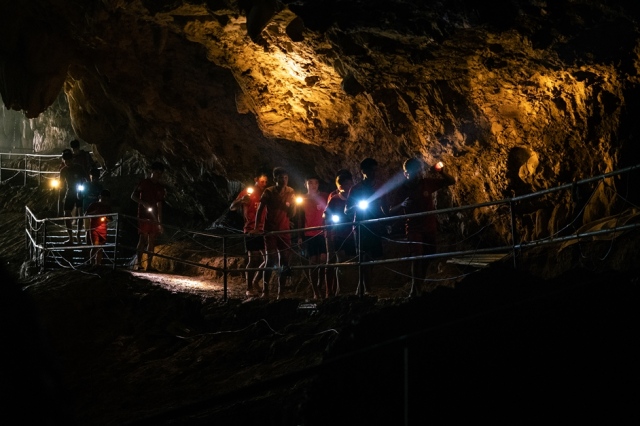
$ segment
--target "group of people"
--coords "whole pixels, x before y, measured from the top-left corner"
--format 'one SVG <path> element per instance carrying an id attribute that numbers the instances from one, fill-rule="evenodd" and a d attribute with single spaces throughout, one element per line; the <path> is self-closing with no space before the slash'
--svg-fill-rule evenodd
<path id="1" fill-rule="evenodd" d="M 368 157 L 360 163 L 361 179 L 357 184 L 349 170 L 343 169 L 336 173 L 334 191 L 329 194 L 320 191 L 321 179 L 317 176 L 308 176 L 305 180 L 306 193 L 298 197 L 289 185 L 289 174 L 283 167 L 276 167 L 272 173 L 274 184 L 268 187 L 268 174 L 260 172 L 254 179 L 254 186 L 244 188 L 230 206 L 230 210 L 241 212 L 244 218 L 245 250 L 248 257 L 247 269 L 259 270 L 246 272 L 247 295 L 269 296 L 269 286 L 272 270 L 279 270 L 277 294 L 281 295 L 287 278 L 291 276 L 290 259 L 292 252 L 292 237 L 296 239 L 310 265 L 342 263 L 356 257 L 363 263 L 383 256 L 382 236 L 386 234 L 386 221 L 372 221 L 357 227 L 352 222 L 430 211 L 434 209 L 433 193 L 456 182 L 445 170 L 440 161 L 426 171 L 424 162 L 416 158 L 407 159 L 403 165 L 404 181 L 397 186 L 378 179 L 378 162 Z M 99 183 L 100 171 L 94 165 L 89 153 L 79 149 L 79 141 L 73 139 L 69 149 L 63 151 L 60 178 L 65 185 L 64 210 L 69 244 L 81 243 L 81 231 L 84 224 L 84 243 L 93 245 L 92 258 L 96 264 L 101 264 L 102 252 L 96 248 L 106 242 L 108 216 L 112 211 L 110 202 L 111 194 Z M 156 238 L 162 231 L 163 207 L 166 190 L 161 180 L 166 168 L 161 162 L 153 162 L 150 176 L 137 184 L 130 197 L 138 205 L 138 235 L 136 269 L 151 271 Z M 437 222 L 435 214 L 406 218 L 405 231 L 409 257 L 435 253 Z M 310 278 L 314 298 L 333 297 L 340 292 L 338 268 L 324 266 L 311 269 Z M 371 267 L 363 267 L 358 292 L 369 293 L 372 284 Z M 411 276 L 420 280 L 426 277 L 426 261 L 416 261 L 411 263 Z M 77 236 L 72 231 L 72 216 L 92 216 L 77 223 Z M 292 236 L 293 227 L 301 231 Z"/>
<path id="2" fill-rule="evenodd" d="M 289 267 L 292 248 L 291 228 L 304 229 L 296 238 L 311 265 L 340 263 L 357 256 L 363 262 L 378 259 L 383 255 L 382 237 L 386 232 L 386 222 L 370 222 L 359 227 L 353 226 L 353 222 L 434 210 L 433 193 L 455 183 L 455 178 L 445 171 L 443 163 L 438 162 L 427 171 L 422 161 L 416 158 L 409 159 L 403 163 L 404 181 L 396 189 L 377 178 L 378 162 L 371 158 L 366 158 L 360 163 L 361 181 L 355 184 L 352 174 L 346 169 L 338 171 L 335 178 L 336 189 L 329 194 L 319 191 L 320 179 L 316 175 L 305 178 L 306 195 L 297 197 L 288 183 L 288 171 L 278 166 L 273 171 L 274 185 L 267 187 L 268 178 L 265 173 L 257 173 L 254 186 L 241 191 L 231 205 L 230 210 L 242 212 L 244 219 L 245 247 L 248 257 L 247 269 L 265 269 L 257 272 L 246 272 L 247 296 L 262 292 L 262 297 L 268 297 L 271 271 L 279 267 L 278 296 L 282 293 L 286 279 L 292 273 Z M 437 222 L 435 214 L 406 218 L 405 229 L 409 257 L 435 253 Z M 311 283 L 314 298 L 322 298 L 321 288 L 324 281 L 324 297 L 336 296 L 340 290 L 338 271 L 333 267 L 312 268 Z M 372 283 L 371 267 L 365 267 L 358 287 L 363 293 L 370 292 Z M 411 264 L 412 277 L 426 278 L 426 261 L 416 261 Z M 412 294 L 416 290 L 412 284 Z"/>
<path id="3" fill-rule="evenodd" d="M 59 174 L 59 179 L 64 185 L 63 209 L 65 218 L 65 225 L 68 238 L 63 244 L 83 244 L 98 246 L 106 243 L 108 218 L 104 215 L 111 213 L 110 199 L 111 195 L 109 190 L 103 188 L 99 180 L 100 172 L 92 158 L 90 153 L 80 148 L 80 142 L 74 139 L 69 144 L 70 148 L 63 150 L 62 157 L 62 164 Z M 91 250 L 91 257 L 94 264 L 101 264 L 103 251 L 96 247 Z M 84 215 L 95 216 L 82 220 L 78 219 L 76 225 L 76 233 L 74 236 L 73 223 L 73 217 L 79 217 Z"/>
<path id="4" fill-rule="evenodd" d="M 79 140 L 71 140 L 69 149 L 65 149 L 62 154 L 62 166 L 59 173 L 59 177 L 64 186 L 63 210 L 65 218 L 65 226 L 69 238 L 63 244 L 85 244 L 94 246 L 91 250 L 92 263 L 99 265 L 102 263 L 103 252 L 99 247 L 107 242 L 107 230 L 109 216 L 112 212 L 110 190 L 104 189 L 100 179 L 100 170 L 96 166 L 89 152 L 81 150 Z M 165 168 L 161 162 L 153 162 L 151 166 L 151 173 L 149 177 L 140 181 L 133 190 L 131 198 L 138 206 L 138 227 L 139 239 L 137 247 L 137 260 L 135 269 L 151 271 L 156 238 L 162 231 L 162 208 L 166 190 L 161 181 Z M 75 236 L 73 226 L 73 217 L 85 216 L 91 216 L 77 221 Z M 146 263 L 144 263 L 143 253 L 146 253 Z"/>

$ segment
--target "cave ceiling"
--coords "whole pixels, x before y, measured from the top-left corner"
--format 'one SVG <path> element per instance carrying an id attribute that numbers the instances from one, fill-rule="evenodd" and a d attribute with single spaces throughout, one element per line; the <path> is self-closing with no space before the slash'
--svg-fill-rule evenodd
<path id="1" fill-rule="evenodd" d="M 389 0 L 383 1 L 333 0 L 299 1 L 245 0 L 174 1 L 168 0 L 37 0 L 22 2 L 0 0 L 0 93 L 6 108 L 23 111 L 27 117 L 39 117 L 64 91 L 74 132 L 113 164 L 125 149 L 135 149 L 151 159 L 162 158 L 175 165 L 189 164 L 227 178 L 247 180 L 258 166 L 284 165 L 299 174 L 317 173 L 328 181 L 334 171 L 345 166 L 355 171 L 359 160 L 369 155 L 378 159 L 386 170 L 396 170 L 406 157 L 417 155 L 429 162 L 443 158 L 460 179 L 454 195 L 470 202 L 502 197 L 506 193 L 532 190 L 616 168 L 640 159 L 632 138 L 638 109 L 639 28 L 636 9 L 625 9 L 626 2 L 579 0 L 552 1 L 520 0 L 486 2 Z"/>

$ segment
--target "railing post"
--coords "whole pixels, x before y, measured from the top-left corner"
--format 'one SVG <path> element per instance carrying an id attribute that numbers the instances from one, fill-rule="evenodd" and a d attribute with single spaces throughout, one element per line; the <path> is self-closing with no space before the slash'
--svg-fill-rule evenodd
<path id="1" fill-rule="evenodd" d="M 407 426 L 409 425 L 409 364 L 409 349 L 408 344 L 405 343 L 403 350 L 404 360 L 403 358 L 404 364 L 404 425 Z"/>
<path id="2" fill-rule="evenodd" d="M 41 270 L 44 270 L 46 262 L 47 248 L 46 250 L 47 238 L 47 226 L 48 220 L 46 217 L 43 222 L 43 232 L 42 245 L 43 249 L 42 254 L 42 261 Z"/>
<path id="3" fill-rule="evenodd" d="M 26 186 L 27 180 L 27 154 L 25 154 L 24 157 L 24 175 L 23 186 Z"/>
<path id="4" fill-rule="evenodd" d="M 29 237 L 29 215 L 28 210 L 26 207 L 25 209 L 24 225 L 25 235 L 25 250 L 33 255 L 32 250 L 31 248 L 30 250 Z"/>
<path id="5" fill-rule="evenodd" d="M 2 153 L 0 153 L 0 184 L 2 181 L 2 164 L 3 160 Z"/>
<path id="6" fill-rule="evenodd" d="M 41 186 L 41 177 L 42 173 L 41 166 L 41 156 L 38 156 L 38 186 Z"/>
<path id="7" fill-rule="evenodd" d="M 116 214 L 115 217 L 116 225 L 114 243 L 113 261 L 113 265 L 112 269 L 115 271 L 118 258 L 118 245 L 119 225 L 119 214 Z"/>
<path id="8" fill-rule="evenodd" d="M 512 244 L 513 250 L 512 249 L 513 255 L 512 253 L 513 259 L 514 269 L 517 269 L 516 248 L 517 241 L 516 240 L 516 232 L 515 219 L 514 204 L 513 199 L 509 201 L 510 212 L 511 224 Z"/>
<path id="9" fill-rule="evenodd" d="M 226 303 L 228 300 L 228 274 L 227 265 L 228 259 L 226 247 L 226 236 L 223 235 L 222 239 L 223 259 L 223 299 Z"/>
<path id="10" fill-rule="evenodd" d="M 358 242 L 357 240 L 358 260 L 358 283 L 356 291 L 356 296 L 364 296 L 364 289 L 362 261 L 363 261 L 361 241 L 362 230 L 362 226 L 360 222 L 358 222 L 357 227 L 357 234 Z"/>

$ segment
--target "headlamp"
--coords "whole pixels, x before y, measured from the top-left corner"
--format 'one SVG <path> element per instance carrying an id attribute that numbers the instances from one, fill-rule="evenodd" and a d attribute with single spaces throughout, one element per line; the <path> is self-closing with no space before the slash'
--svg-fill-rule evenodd
<path id="1" fill-rule="evenodd" d="M 51 187 L 54 188 L 58 188 L 60 183 L 58 179 L 52 179 L 51 182 Z"/>
<path id="2" fill-rule="evenodd" d="M 78 184 L 77 186 L 77 190 L 80 191 L 84 191 L 85 188 L 83 184 Z"/>
<path id="3" fill-rule="evenodd" d="M 362 200 L 358 202 L 358 207 L 363 210 L 367 209 L 369 205 L 369 202 L 365 200 Z"/>
<path id="4" fill-rule="evenodd" d="M 334 215 L 336 214 L 332 215 L 331 219 L 333 223 L 337 223 L 340 222 L 340 218 L 339 215 Z"/>
<path id="5" fill-rule="evenodd" d="M 101 217 L 100 220 L 101 222 L 105 222 L 106 221 L 106 217 Z"/>
<path id="6" fill-rule="evenodd" d="M 302 204 L 303 200 L 303 197 L 299 196 L 297 196 L 295 201 L 297 202 L 295 203 L 299 205 Z"/>
<path id="7" fill-rule="evenodd" d="M 247 194 L 249 195 L 253 194 L 254 190 L 254 188 L 252 187 L 248 187 L 247 190 Z"/>
<path id="8" fill-rule="evenodd" d="M 149 212 L 152 212 L 153 210 L 152 206 L 151 208 L 150 206 L 148 209 Z"/>
<path id="9" fill-rule="evenodd" d="M 435 170 L 438 171 L 442 170 L 444 166 L 444 163 L 440 161 L 435 164 Z"/>

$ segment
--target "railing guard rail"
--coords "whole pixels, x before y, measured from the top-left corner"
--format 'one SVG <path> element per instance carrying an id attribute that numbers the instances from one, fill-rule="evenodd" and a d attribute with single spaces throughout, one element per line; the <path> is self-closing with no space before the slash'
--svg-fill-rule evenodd
<path id="1" fill-rule="evenodd" d="M 511 225 L 511 245 L 505 245 L 497 247 L 449 252 L 371 261 L 364 261 L 360 252 L 356 263 L 328 263 L 321 265 L 301 266 L 292 266 L 291 269 L 327 268 L 334 267 L 360 267 L 357 294 L 364 294 L 361 267 L 366 266 L 449 257 L 471 254 L 494 253 L 511 251 L 513 256 L 514 268 L 517 268 L 516 257 L 516 252 L 522 249 L 558 243 L 593 236 L 638 229 L 640 224 L 626 225 L 584 233 L 560 237 L 546 238 L 526 243 L 517 243 L 516 236 L 514 206 L 517 202 L 564 190 L 576 188 L 576 186 L 631 172 L 635 170 L 640 170 L 640 164 L 600 175 L 536 192 L 510 198 L 464 206 L 453 207 L 425 212 L 358 221 L 346 224 L 334 224 L 305 228 L 271 232 L 268 234 L 298 233 L 309 230 L 324 230 L 340 226 L 352 226 L 358 229 L 358 236 L 362 226 L 373 223 L 402 220 L 436 214 L 444 214 L 499 205 L 509 205 Z M 163 224 L 164 228 L 171 228 L 194 235 L 210 237 L 222 240 L 223 252 L 223 268 L 203 264 L 153 252 L 154 256 L 162 257 L 194 266 L 223 272 L 224 288 L 224 300 L 228 298 L 227 278 L 229 271 L 227 263 L 227 239 L 245 238 L 245 234 L 226 234 L 222 235 L 200 231 L 193 231 L 169 225 Z M 26 206 L 26 216 L 36 223 L 52 220 L 77 219 L 76 218 L 64 217 L 52 219 L 37 219 L 30 209 Z M 47 249 L 38 245 L 38 234 L 34 237 L 29 234 L 27 244 L 37 249 Z M 234 272 L 276 270 L 279 268 L 236 268 Z M 119 215 L 119 217 L 138 220 L 135 216 Z M 133 247 L 122 246 L 123 248 L 134 249 Z M 119 245 L 116 241 L 116 251 Z"/>

